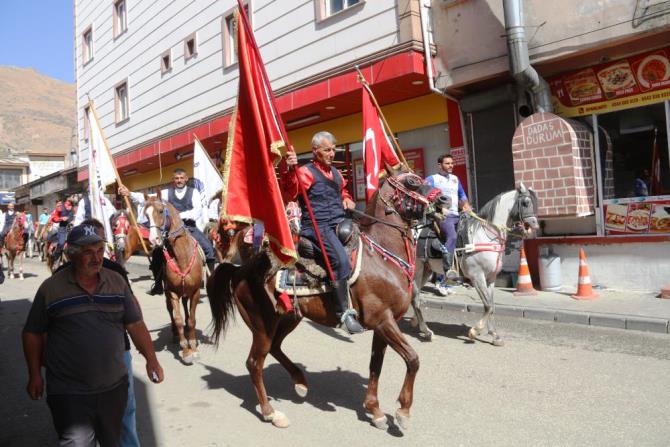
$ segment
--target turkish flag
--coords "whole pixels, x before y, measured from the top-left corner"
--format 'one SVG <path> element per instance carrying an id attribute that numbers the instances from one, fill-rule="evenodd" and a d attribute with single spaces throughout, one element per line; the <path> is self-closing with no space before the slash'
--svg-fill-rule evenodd
<path id="1" fill-rule="evenodd" d="M 385 130 L 378 112 L 372 101 L 367 87 L 363 84 L 362 89 L 363 140 L 363 155 L 365 176 L 366 192 L 366 202 L 369 202 L 372 197 L 379 186 L 379 180 L 380 172 L 384 172 L 385 164 L 394 167 L 401 163 L 394 150 L 390 140 Z"/>
<path id="2" fill-rule="evenodd" d="M 227 146 L 224 154 L 222 208 L 221 217 L 230 220 L 249 223 L 262 222 L 273 252 L 282 263 L 290 265 L 297 257 L 274 167 L 286 149 L 286 144 L 282 137 L 279 116 L 274 106 L 271 88 L 264 73 L 263 63 L 244 12 L 237 11 L 236 16 L 238 23 L 237 31 L 238 45 L 239 85 L 237 103 L 230 124 Z"/>

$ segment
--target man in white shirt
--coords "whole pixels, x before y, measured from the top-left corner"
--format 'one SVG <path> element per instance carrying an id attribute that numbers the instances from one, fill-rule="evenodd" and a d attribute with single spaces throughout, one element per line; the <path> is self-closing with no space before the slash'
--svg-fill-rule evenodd
<path id="1" fill-rule="evenodd" d="M 187 186 L 188 176 L 182 168 L 176 168 L 173 174 L 173 185 L 168 188 L 161 190 L 160 195 L 161 199 L 171 204 L 178 212 L 185 226 L 203 249 L 209 270 L 214 271 L 215 255 L 214 248 L 202 231 L 202 199 L 197 189 Z M 151 292 L 155 294 L 162 293 L 162 276 L 163 264 L 162 253 L 154 251 L 151 268 L 156 282 Z M 119 194 L 130 197 L 135 203 L 144 204 L 144 194 L 131 192 L 122 184 L 119 188 Z"/>
<path id="2" fill-rule="evenodd" d="M 79 225 L 85 220 L 92 218 L 92 209 L 91 204 L 90 197 L 88 193 L 84 193 L 81 200 L 79 200 L 73 224 L 75 226 Z M 103 211 L 108 222 L 112 215 L 116 212 L 116 208 L 112 204 L 105 196 L 104 198 Z"/>

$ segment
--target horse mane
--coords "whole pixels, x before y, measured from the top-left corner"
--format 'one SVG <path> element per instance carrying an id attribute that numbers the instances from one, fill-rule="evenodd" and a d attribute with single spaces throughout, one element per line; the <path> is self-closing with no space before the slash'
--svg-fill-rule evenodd
<path id="1" fill-rule="evenodd" d="M 480 208 L 478 215 L 484 219 L 488 220 L 492 220 L 494 216 L 497 207 L 502 199 L 502 196 L 510 191 L 504 191 L 495 196 L 494 198 L 487 202 L 484 206 Z"/>

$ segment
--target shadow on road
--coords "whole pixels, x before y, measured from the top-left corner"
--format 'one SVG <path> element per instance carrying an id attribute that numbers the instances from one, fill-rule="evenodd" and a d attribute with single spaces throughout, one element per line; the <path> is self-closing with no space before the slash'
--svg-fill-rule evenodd
<path id="1" fill-rule="evenodd" d="M 340 341 L 343 341 L 349 343 L 354 343 L 349 337 L 343 335 L 339 330 L 313 322 L 309 320 L 305 319 L 304 321 L 312 327 L 322 333 L 326 335 L 334 338 Z"/>
<path id="2" fill-rule="evenodd" d="M 136 375 L 145 372 L 138 367 L 134 373 L 134 387 L 136 403 L 136 421 L 138 437 L 141 445 L 153 446 L 157 445 L 157 441 L 152 413 L 150 409 L 151 405 L 147 391 L 148 384 L 141 380 L 137 379 Z M 132 355 L 141 355 L 135 351 Z"/>
<path id="3" fill-rule="evenodd" d="M 459 340 L 469 344 L 474 342 L 468 338 L 468 332 L 470 327 L 464 324 L 451 324 L 436 322 L 427 322 L 428 327 L 432 330 L 435 335 L 452 339 Z M 407 335 L 422 341 L 427 341 L 419 336 L 418 328 L 412 327 L 409 320 L 402 319 L 404 320 L 399 321 L 399 326 L 402 332 Z"/>
<path id="4" fill-rule="evenodd" d="M 367 386 L 368 379 L 354 372 L 343 370 L 339 367 L 335 370 L 308 373 L 302 364 L 296 363 L 298 367 L 304 371 L 308 382 L 309 392 L 306 398 L 302 399 L 294 392 L 294 384 L 285 369 L 279 364 L 274 363 L 263 369 L 263 377 L 265 386 L 271 401 L 280 402 L 284 400 L 299 403 L 303 402 L 309 404 L 322 411 L 333 412 L 339 407 L 355 411 L 359 420 L 371 423 L 371 419 L 367 414 L 362 405 Z M 236 376 L 214 367 L 203 364 L 209 374 L 201 376 L 210 389 L 223 389 L 243 401 L 240 406 L 261 419 L 261 414 L 256 410 L 257 400 L 249 374 Z M 387 415 L 389 422 L 388 434 L 400 437 L 404 434 L 395 423 L 393 416 Z"/>
<path id="5" fill-rule="evenodd" d="M 180 355 L 180 347 L 178 337 L 172 334 L 171 325 L 167 324 L 157 329 L 150 330 L 149 333 L 156 333 L 157 337 L 153 344 L 156 352 L 165 351 L 172 353 L 173 357 L 181 363 L 188 366 L 188 364 L 183 361 Z M 200 329 L 196 328 L 196 337 L 199 346 L 204 345 L 211 345 L 213 344 L 208 335 L 207 335 Z"/>

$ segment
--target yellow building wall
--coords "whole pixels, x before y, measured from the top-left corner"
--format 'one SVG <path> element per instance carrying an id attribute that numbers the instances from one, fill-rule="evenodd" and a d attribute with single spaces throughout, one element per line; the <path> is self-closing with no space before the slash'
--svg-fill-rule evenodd
<path id="1" fill-rule="evenodd" d="M 448 122 L 446 99 L 434 94 L 423 96 L 392 104 L 382 107 L 383 113 L 394 132 L 401 132 Z M 325 130 L 331 133 L 336 137 L 338 144 L 346 144 L 362 140 L 362 113 L 358 113 L 294 130 L 288 132 L 290 141 L 297 153 L 303 153 L 311 150 L 311 139 L 316 132 Z M 193 164 L 192 157 L 162 168 L 162 178 L 159 170 L 123 177 L 122 181 L 131 190 L 137 190 L 170 182 L 173 170 L 178 167 L 184 168 L 191 177 L 193 170 Z"/>

